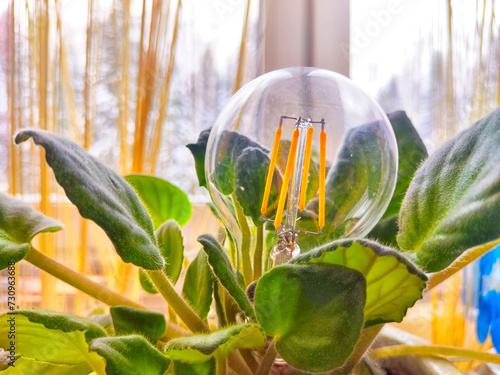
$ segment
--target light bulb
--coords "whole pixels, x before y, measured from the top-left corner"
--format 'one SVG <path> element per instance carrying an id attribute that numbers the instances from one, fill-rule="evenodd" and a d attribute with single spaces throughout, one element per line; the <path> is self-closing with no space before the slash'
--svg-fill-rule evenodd
<path id="1" fill-rule="evenodd" d="M 398 157 L 396 140 L 388 119 L 377 103 L 345 76 L 323 69 L 298 67 L 278 70 L 260 76 L 243 87 L 232 97 L 219 116 L 211 132 L 207 145 L 205 171 L 209 191 L 216 209 L 238 247 L 245 241 L 256 242 L 255 228 L 263 225 L 274 234 L 272 257 L 276 263 L 281 263 L 303 251 L 341 237 L 361 237 L 367 234 L 384 214 L 394 191 L 397 174 Z"/>

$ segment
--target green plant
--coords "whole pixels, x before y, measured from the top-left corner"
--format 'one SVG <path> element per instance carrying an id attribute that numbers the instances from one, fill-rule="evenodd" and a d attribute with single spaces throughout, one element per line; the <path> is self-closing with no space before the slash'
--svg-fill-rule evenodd
<path id="1" fill-rule="evenodd" d="M 244 278 L 240 271 L 240 259 L 252 262 L 249 248 L 235 249 L 223 230 L 215 238 L 206 234 L 198 237 L 203 249 L 189 266 L 181 295 L 175 289 L 183 262 L 183 242 L 177 221 L 183 222 L 189 219 L 191 207 L 184 194 L 168 182 L 151 176 L 135 175 L 124 178 L 100 163 L 74 144 L 54 134 L 35 130 L 23 130 L 16 136 L 16 144 L 31 139 L 46 150 L 46 159 L 67 196 L 78 208 L 81 215 L 96 222 L 107 233 L 120 257 L 138 267 L 142 285 L 149 292 L 162 294 L 173 313 L 166 317 L 101 286 L 40 253 L 31 244 L 31 239 L 40 232 L 62 230 L 61 224 L 33 210 L 29 206 L 6 195 L 0 195 L 0 267 L 4 269 L 23 259 L 110 306 L 110 314 L 85 318 L 37 310 L 13 310 L 0 317 L 0 346 L 9 352 L 14 340 L 15 368 L 5 364 L 5 373 L 96 374 L 225 374 L 227 365 L 240 374 L 268 374 L 278 354 L 290 364 L 303 371 L 330 371 L 334 374 L 349 374 L 360 361 L 384 323 L 401 321 L 410 307 L 421 297 L 424 288 L 431 288 L 500 243 L 500 119 L 499 109 L 451 140 L 426 160 L 427 152 L 411 123 L 402 111 L 389 116 L 398 140 L 400 161 L 396 192 L 384 217 L 366 239 L 339 239 L 319 245 L 286 263 L 261 273 L 268 245 L 262 229 L 242 228 L 247 236 L 255 236 L 262 245 L 254 253 L 252 269 Z M 190 148 L 194 153 L 201 184 L 204 180 L 202 168 L 207 132 Z M 211 331 L 207 318 L 211 305 L 215 306 L 218 330 Z M 15 322 L 15 340 L 8 339 L 13 318 Z"/>

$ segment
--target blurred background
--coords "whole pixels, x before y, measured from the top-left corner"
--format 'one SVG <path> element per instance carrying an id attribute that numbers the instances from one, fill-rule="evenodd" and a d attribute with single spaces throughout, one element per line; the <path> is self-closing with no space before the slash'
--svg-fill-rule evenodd
<path id="1" fill-rule="evenodd" d="M 140 290 L 136 274 L 117 257 L 104 233 L 93 223 L 82 219 L 56 183 L 51 170 L 43 163 L 41 150 L 28 143 L 14 147 L 12 137 L 20 128 L 33 127 L 53 131 L 73 140 L 107 165 L 123 174 L 146 173 L 164 178 L 187 192 L 194 206 L 193 218 L 183 229 L 187 247 L 194 255 L 198 249 L 194 238 L 202 232 L 214 232 L 219 224 L 206 207 L 207 193 L 198 187 L 193 158 L 185 145 L 196 142 L 199 132 L 213 125 L 219 112 L 234 92 L 251 79 L 271 70 L 293 66 L 314 66 L 330 69 L 346 75 L 375 98 L 386 112 L 405 109 L 431 153 L 444 142 L 500 105 L 500 5 L 494 0 L 83 0 L 5 0 L 0 2 L 0 191 L 15 195 L 65 224 L 65 230 L 57 234 L 40 235 L 36 247 L 68 266 L 142 302 L 162 305 L 163 301 Z M 433 292 L 430 298 L 418 304 L 400 326 L 435 343 L 485 349 L 492 348 L 489 339 L 480 344 L 476 334 L 476 321 L 480 299 L 489 291 L 499 289 L 497 259 L 492 257 L 488 275 L 476 263 Z M 23 262 L 19 265 L 18 301 L 21 306 L 87 314 L 99 305 L 93 300 Z"/>

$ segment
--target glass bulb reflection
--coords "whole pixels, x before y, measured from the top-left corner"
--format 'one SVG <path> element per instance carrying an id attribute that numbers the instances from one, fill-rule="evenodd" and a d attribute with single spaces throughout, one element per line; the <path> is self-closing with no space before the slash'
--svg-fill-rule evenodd
<path id="1" fill-rule="evenodd" d="M 366 235 L 380 219 L 388 205 L 395 187 L 397 172 L 397 146 L 392 128 L 383 111 L 371 98 L 344 76 L 327 70 L 312 68 L 289 68 L 268 73 L 252 81 L 237 92 L 223 110 L 211 132 L 207 146 L 205 169 L 209 191 L 217 211 L 227 227 L 239 250 L 253 252 L 262 239 L 263 226 L 275 236 L 272 244 L 266 243 L 266 250 L 273 246 L 275 263 L 281 263 L 300 252 L 341 237 L 360 237 Z"/>

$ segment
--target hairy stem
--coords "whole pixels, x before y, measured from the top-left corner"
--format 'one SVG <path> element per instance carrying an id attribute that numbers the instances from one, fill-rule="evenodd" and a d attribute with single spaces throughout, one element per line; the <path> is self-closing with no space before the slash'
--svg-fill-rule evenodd
<path id="1" fill-rule="evenodd" d="M 368 328 L 362 329 L 360 338 L 355 346 L 353 351 L 344 364 L 344 365 L 338 368 L 331 372 L 331 375 L 340 375 L 349 374 L 361 359 L 372 343 L 382 328 L 384 324 L 380 324 Z"/>
<path id="2" fill-rule="evenodd" d="M 102 285 L 90 279 L 85 276 L 70 269 L 32 247 L 24 259 L 35 266 L 81 291 L 110 306 L 117 306 L 119 305 L 133 307 L 139 309 L 145 309 L 145 307 L 134 301 L 116 292 L 109 290 Z"/>
<path id="3" fill-rule="evenodd" d="M 489 353 L 483 351 L 466 349 L 451 346 L 433 345 L 396 345 L 388 347 L 380 348 L 373 350 L 370 354 L 372 358 L 382 358 L 408 355 L 431 356 L 431 357 L 440 355 L 450 357 L 457 357 L 491 363 L 500 365 L 500 355 Z"/>
<path id="4" fill-rule="evenodd" d="M 177 324 L 178 323 L 177 318 L 177 316 L 175 312 L 171 307 L 172 306 L 168 306 L 168 314 L 169 320 L 173 323 Z"/>
<path id="5" fill-rule="evenodd" d="M 217 375 L 226 375 L 227 371 L 227 361 L 225 357 L 218 356 L 216 359 Z"/>
<path id="6" fill-rule="evenodd" d="M 274 342 L 271 342 L 268 347 L 263 357 L 259 368 L 256 374 L 259 375 L 268 375 L 273 365 L 277 355 L 278 354 Z"/>
<path id="7" fill-rule="evenodd" d="M 179 295 L 170 281 L 161 270 L 147 270 L 147 272 L 157 289 L 169 305 L 175 312 L 182 321 L 186 324 L 188 328 L 194 332 L 210 332 L 210 330 L 196 313 L 192 309 L 183 298 Z"/>
<path id="8" fill-rule="evenodd" d="M 83 292 L 92 297 L 110 306 L 126 306 L 144 310 L 148 310 L 144 306 L 118 293 L 111 290 L 81 274 L 76 272 L 44 254 L 32 247 L 24 259 L 38 268 Z M 186 331 L 177 325 L 172 323 L 168 322 L 166 331 L 164 337 L 167 339 L 185 335 Z"/>
<path id="9" fill-rule="evenodd" d="M 224 304 L 224 291 L 220 288 L 222 288 L 218 280 L 214 280 L 213 286 L 213 290 L 215 306 L 218 322 L 219 328 L 221 328 L 227 326 L 226 311 L 225 313 Z"/>
<path id="10" fill-rule="evenodd" d="M 239 375 L 252 375 L 253 373 L 248 367 L 247 365 L 242 358 L 240 353 L 238 351 L 234 351 L 229 353 L 228 360 L 228 365 Z"/>
<path id="11" fill-rule="evenodd" d="M 261 277 L 262 273 L 262 263 L 264 235 L 264 225 L 257 227 L 257 234 L 255 251 L 254 256 L 254 273 L 253 280 L 257 280 Z"/>
<path id="12" fill-rule="evenodd" d="M 239 354 L 240 352 L 241 356 L 250 370 L 253 372 L 251 373 L 256 373 L 257 370 L 259 366 L 259 364 L 255 358 L 251 349 L 239 349 Z"/>
<path id="13" fill-rule="evenodd" d="M 233 199 L 242 236 L 241 247 L 241 254 L 242 260 L 243 274 L 245 281 L 245 286 L 252 282 L 252 270 L 250 254 L 251 235 L 247 220 L 240 205 L 239 204 L 236 199 L 236 197 L 233 193 Z"/>

